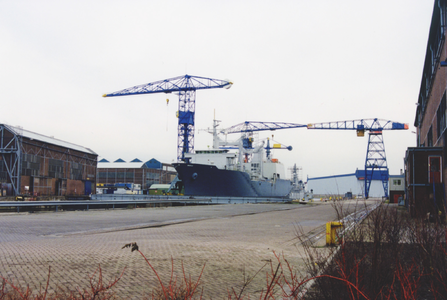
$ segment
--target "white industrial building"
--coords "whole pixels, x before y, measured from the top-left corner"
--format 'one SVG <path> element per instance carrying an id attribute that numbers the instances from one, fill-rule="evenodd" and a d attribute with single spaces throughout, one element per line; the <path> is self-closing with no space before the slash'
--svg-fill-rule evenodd
<path id="1" fill-rule="evenodd" d="M 344 195 L 349 192 L 351 192 L 353 196 L 362 197 L 364 196 L 364 187 L 365 183 L 364 176 L 364 170 L 357 170 L 355 173 L 311 178 L 307 177 L 307 190 L 310 191 L 312 190 L 314 195 L 319 196 L 335 196 Z M 374 176 L 369 191 L 369 197 L 382 197 L 385 195 L 382 181 L 379 176 Z M 378 172 L 377 175 L 381 175 Z"/>

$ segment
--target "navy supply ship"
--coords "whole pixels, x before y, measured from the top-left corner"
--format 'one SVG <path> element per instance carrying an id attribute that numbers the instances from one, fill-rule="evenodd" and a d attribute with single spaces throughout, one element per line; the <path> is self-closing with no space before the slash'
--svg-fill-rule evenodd
<path id="1" fill-rule="evenodd" d="M 216 129 L 217 125 L 215 120 L 213 134 L 214 140 L 213 149 L 203 150 L 197 150 L 193 153 L 184 153 L 185 162 L 173 164 L 178 173 L 178 177 L 182 182 L 185 195 L 198 196 L 248 197 L 287 197 L 294 186 L 292 181 L 285 178 L 285 172 L 283 164 L 271 157 L 271 149 L 279 148 L 280 144 L 274 144 L 272 148 L 268 139 L 265 147 L 265 141 L 261 141 L 254 147 L 253 136 L 244 135 L 235 142 L 224 142 L 218 137 Z M 228 149 L 221 149 L 228 146 L 232 149 L 238 149 L 237 153 L 232 152 Z M 265 149 L 267 155 L 264 157 Z"/>

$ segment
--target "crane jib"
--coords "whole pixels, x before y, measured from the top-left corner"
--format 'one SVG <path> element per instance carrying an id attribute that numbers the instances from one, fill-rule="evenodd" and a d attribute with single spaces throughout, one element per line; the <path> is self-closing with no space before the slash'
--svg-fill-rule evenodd
<path id="1" fill-rule="evenodd" d="M 403 130 L 407 130 L 409 129 L 408 124 L 393 122 L 392 125 L 392 129 L 397 130 L 401 129 Z"/>
<path id="2" fill-rule="evenodd" d="M 103 97 L 111 97 L 160 93 L 176 93 L 179 97 L 178 125 L 177 158 L 179 161 L 184 159 L 184 153 L 189 153 L 194 151 L 194 122 L 196 90 L 204 89 L 223 88 L 229 89 L 233 83 L 229 80 L 221 80 L 203 77 L 187 75 L 185 75 L 171 78 L 128 88 L 108 94 L 104 94 Z"/>

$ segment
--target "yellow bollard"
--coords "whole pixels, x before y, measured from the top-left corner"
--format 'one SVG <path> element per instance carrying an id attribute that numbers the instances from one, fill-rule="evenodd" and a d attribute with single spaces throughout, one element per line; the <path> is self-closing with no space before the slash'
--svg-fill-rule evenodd
<path id="1" fill-rule="evenodd" d="M 327 222 L 326 225 L 326 245 L 328 246 L 337 244 L 336 243 L 336 229 L 343 227 L 343 223 L 341 222 Z"/>

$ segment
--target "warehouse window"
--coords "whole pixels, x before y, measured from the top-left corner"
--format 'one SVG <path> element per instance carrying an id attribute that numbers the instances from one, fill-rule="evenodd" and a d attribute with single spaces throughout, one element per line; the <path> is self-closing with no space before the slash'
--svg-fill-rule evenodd
<path id="1" fill-rule="evenodd" d="M 75 180 L 82 180 L 83 174 L 83 165 L 79 163 L 73 162 L 71 164 L 70 175 L 70 179 Z"/>
<path id="2" fill-rule="evenodd" d="M 158 173 L 146 173 L 146 178 L 145 183 L 147 187 L 148 187 L 153 184 L 156 184 L 161 183 L 160 178 L 160 174 Z"/>
<path id="3" fill-rule="evenodd" d="M 22 157 L 22 175 L 29 176 L 39 176 L 40 164 L 40 159 L 38 156 L 31 154 L 23 154 Z"/>
<path id="4" fill-rule="evenodd" d="M 116 177 L 116 172 L 113 171 L 113 172 L 108 171 L 106 176 L 108 177 L 106 178 L 115 179 Z"/>
<path id="5" fill-rule="evenodd" d="M 50 159 L 49 162 L 49 168 L 48 175 L 53 178 L 64 178 L 64 162 L 60 160 L 52 159 Z"/>
<path id="6" fill-rule="evenodd" d="M 150 180 L 159 180 L 160 178 L 160 174 L 158 173 L 146 173 L 146 178 Z"/>

